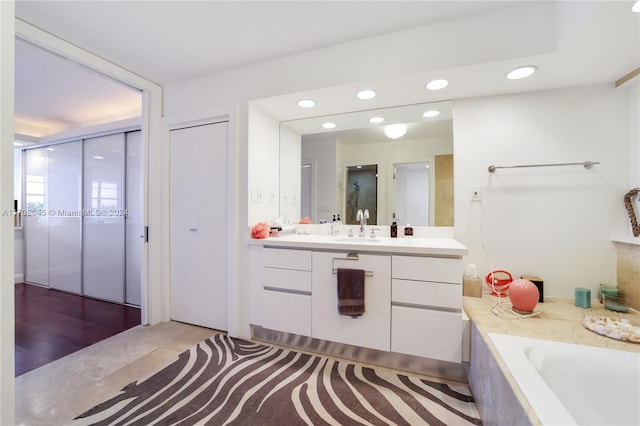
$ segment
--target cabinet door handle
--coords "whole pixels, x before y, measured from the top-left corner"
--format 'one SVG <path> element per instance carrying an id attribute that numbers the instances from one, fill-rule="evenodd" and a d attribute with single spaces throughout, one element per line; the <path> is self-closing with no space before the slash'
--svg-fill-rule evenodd
<path id="1" fill-rule="evenodd" d="M 193 227 L 188 229 L 191 231 L 197 231 L 198 229 L 199 228 L 195 228 Z"/>

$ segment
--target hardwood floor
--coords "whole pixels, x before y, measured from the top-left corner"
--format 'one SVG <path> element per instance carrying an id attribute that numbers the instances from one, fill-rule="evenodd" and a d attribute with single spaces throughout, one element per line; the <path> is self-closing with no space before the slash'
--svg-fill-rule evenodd
<path id="1" fill-rule="evenodd" d="M 27 284 L 15 284 L 15 367 L 17 376 L 140 324 L 140 309 L 93 299 Z"/>

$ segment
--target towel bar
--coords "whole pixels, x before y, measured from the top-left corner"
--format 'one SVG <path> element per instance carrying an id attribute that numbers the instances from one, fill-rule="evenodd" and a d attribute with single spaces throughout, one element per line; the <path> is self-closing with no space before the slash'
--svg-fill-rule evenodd
<path id="1" fill-rule="evenodd" d="M 366 271 L 365 269 L 365 276 L 368 277 L 373 277 L 373 271 Z M 334 268 L 333 270 L 333 274 L 337 274 L 337 268 Z"/>
<path id="2" fill-rule="evenodd" d="M 333 274 L 337 274 L 337 269 L 335 265 L 335 261 L 337 260 L 341 260 L 358 261 L 359 259 L 358 255 L 359 254 L 351 252 L 353 253 L 348 253 L 346 257 L 342 258 L 333 258 Z M 373 272 L 371 271 L 365 271 L 365 276 L 369 277 L 373 277 Z"/>

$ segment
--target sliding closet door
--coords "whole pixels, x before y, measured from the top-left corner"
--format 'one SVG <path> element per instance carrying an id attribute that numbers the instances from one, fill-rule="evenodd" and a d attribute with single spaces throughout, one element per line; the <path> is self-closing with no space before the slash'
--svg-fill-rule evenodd
<path id="1" fill-rule="evenodd" d="M 81 198 L 82 176 L 82 141 L 76 141 L 52 146 L 48 148 L 49 161 L 48 178 L 48 219 L 49 277 L 49 287 L 55 289 L 80 294 L 82 290 L 81 278 L 82 242 L 82 210 Z"/>
<path id="2" fill-rule="evenodd" d="M 126 255 L 126 272 L 125 303 L 141 306 L 141 276 L 144 238 L 143 205 L 143 164 L 141 131 L 126 133 L 126 205 L 127 213 L 125 221 L 126 243 L 125 251 Z"/>
<path id="3" fill-rule="evenodd" d="M 95 138 L 86 139 L 84 149 L 84 171 L 83 208 L 84 212 L 83 247 L 83 269 L 84 295 L 120 303 L 124 303 L 125 251 L 125 243 L 124 218 L 125 214 L 124 173 L 125 137 L 123 133 Z"/>
<path id="4" fill-rule="evenodd" d="M 24 158 L 24 196 L 25 194 L 23 225 L 26 251 L 25 252 L 25 281 L 47 286 L 49 285 L 48 222 L 47 212 L 48 208 L 48 175 L 49 153 L 44 147 L 25 151 Z"/>
<path id="5" fill-rule="evenodd" d="M 228 229 L 227 219 L 229 212 L 233 212 L 233 206 L 226 205 L 228 186 L 227 145 L 228 123 L 224 122 L 170 131 L 171 152 L 170 185 L 171 207 L 171 318 L 176 320 L 221 330 L 227 330 L 227 259 Z"/>

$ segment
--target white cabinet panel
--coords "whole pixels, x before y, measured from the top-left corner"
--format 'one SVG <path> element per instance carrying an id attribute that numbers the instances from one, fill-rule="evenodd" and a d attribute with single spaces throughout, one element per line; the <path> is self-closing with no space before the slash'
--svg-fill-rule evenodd
<path id="1" fill-rule="evenodd" d="M 263 308 L 262 315 L 263 327 L 270 329 L 307 336 L 311 336 L 312 332 L 311 319 L 311 314 L 312 304 L 310 295 L 293 294 L 280 291 L 273 291 L 265 289 L 263 292 Z"/>
<path id="2" fill-rule="evenodd" d="M 392 255 L 392 273 L 394 278 L 410 280 L 431 281 L 447 283 L 462 284 L 462 259 L 429 257 L 420 257 Z"/>
<path id="3" fill-rule="evenodd" d="M 49 287 L 78 294 L 82 293 L 82 206 L 81 199 L 82 177 L 82 141 L 77 141 L 56 145 L 49 148 L 48 191 L 48 201 Z"/>
<path id="4" fill-rule="evenodd" d="M 400 306 L 392 306 L 391 351 L 457 363 L 461 363 L 462 349 L 462 313 L 447 312 Z"/>
<path id="5" fill-rule="evenodd" d="M 386 351 L 390 351 L 391 259 L 389 255 L 359 254 L 359 261 L 345 259 L 347 253 L 331 252 L 313 252 L 312 281 L 312 337 L 342 343 Z M 372 274 L 365 277 L 365 314 L 355 318 L 338 314 L 337 276 L 334 272 L 334 268 L 347 268 L 362 269 Z"/>
<path id="6" fill-rule="evenodd" d="M 277 249 L 275 248 L 264 248 L 263 257 L 264 266 L 276 268 L 311 271 L 311 251 L 307 250 Z"/>
<path id="7" fill-rule="evenodd" d="M 263 286 L 268 287 L 304 292 L 312 292 L 311 275 L 311 271 L 302 271 L 264 267 Z"/>
<path id="8" fill-rule="evenodd" d="M 47 241 L 48 241 L 48 218 L 45 216 L 26 216 L 22 218 L 24 231 L 25 245 L 25 281 L 47 286 L 49 285 L 49 253 Z"/>
<path id="9" fill-rule="evenodd" d="M 228 123 L 224 122 L 175 130 L 171 131 L 170 139 L 171 165 L 170 169 L 171 233 L 171 319 L 227 331 L 227 308 L 228 216 L 231 206 L 227 206 L 228 177 L 227 154 L 227 131 Z"/>
<path id="10" fill-rule="evenodd" d="M 25 193 L 23 222 L 25 243 L 25 281 L 49 286 L 49 261 L 47 204 L 48 192 L 48 152 L 44 147 L 25 151 L 25 174 L 24 189 Z"/>
<path id="11" fill-rule="evenodd" d="M 456 284 L 392 279 L 392 302 L 396 302 L 419 305 L 453 309 L 462 309 L 462 287 Z"/>
<path id="12" fill-rule="evenodd" d="M 84 295 L 120 303 L 124 303 L 125 256 L 124 247 L 124 172 L 124 134 L 117 134 L 84 140 L 84 179 L 83 202 L 84 215 L 83 244 L 83 273 Z"/>

